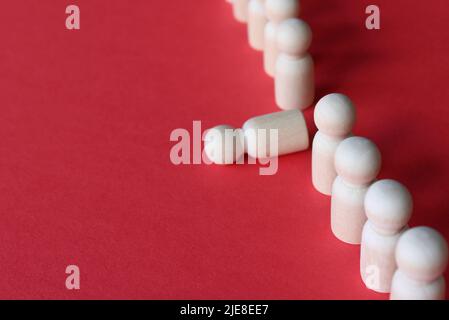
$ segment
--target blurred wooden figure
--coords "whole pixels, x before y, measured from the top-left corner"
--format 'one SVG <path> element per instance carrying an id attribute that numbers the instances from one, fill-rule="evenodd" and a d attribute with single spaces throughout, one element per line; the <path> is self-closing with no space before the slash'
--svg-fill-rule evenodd
<path id="1" fill-rule="evenodd" d="M 238 22 L 245 23 L 248 21 L 248 8 L 249 0 L 232 0 L 234 17 Z"/>
<path id="2" fill-rule="evenodd" d="M 308 51 L 312 38 L 312 33 L 310 28 L 307 23 L 299 19 L 288 19 L 281 23 L 278 28 L 276 37 L 277 49 L 279 53 L 277 59 L 275 67 L 275 97 L 277 105 L 284 110 L 298 109 L 303 110 L 312 105 L 315 95 L 314 65 L 313 60 Z"/>
<path id="3" fill-rule="evenodd" d="M 275 67 L 278 54 L 276 39 L 277 30 L 280 23 L 288 19 L 298 17 L 300 12 L 300 5 L 299 0 L 266 0 L 265 7 L 265 12 L 268 19 L 268 22 L 265 27 L 264 34 L 264 69 L 269 76 L 274 77 L 275 73 Z"/>
<path id="4" fill-rule="evenodd" d="M 248 37 L 250 46 L 254 49 L 261 52 L 264 48 L 264 32 L 267 21 L 265 10 L 265 0 L 250 0 L 248 10 Z"/>

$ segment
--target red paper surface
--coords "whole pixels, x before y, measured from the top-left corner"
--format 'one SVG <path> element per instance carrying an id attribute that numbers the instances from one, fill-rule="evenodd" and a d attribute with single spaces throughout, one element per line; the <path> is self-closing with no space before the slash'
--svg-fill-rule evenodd
<path id="1" fill-rule="evenodd" d="M 257 165 L 244 165 L 223 167 L 202 165 L 174 166 L 169 159 L 171 130 L 178 128 L 192 129 L 192 120 L 202 120 L 203 129 L 225 123 L 239 127 L 248 117 L 278 111 L 274 102 L 273 81 L 263 73 L 262 55 L 248 47 L 245 25 L 235 22 L 228 2 L 219 0 L 172 1 L 152 0 L 75 0 L 81 11 L 81 31 L 65 30 L 65 1 L 16 0 L 1 4 L 0 22 L 0 298 L 121 299 L 387 299 L 364 288 L 359 275 L 359 247 L 341 243 L 330 233 L 330 199 L 317 193 L 311 185 L 311 151 L 281 157 L 277 175 L 260 177 Z M 414 196 L 415 210 L 411 224 L 435 227 L 449 239 L 449 138 L 449 118 L 447 1 L 376 0 L 381 10 L 381 31 L 367 31 L 365 25 L 367 1 L 303 0 L 303 18 L 310 23 L 315 37 L 311 51 L 316 62 L 318 98 L 333 91 L 348 94 L 358 107 L 358 122 L 354 132 L 376 141 L 383 155 L 383 167 L 380 178 L 394 178 L 406 184 Z M 73 263 L 81 267 L 81 290 L 71 292 L 65 288 L 65 267 Z M 312 129 L 313 108 L 305 112 Z"/>

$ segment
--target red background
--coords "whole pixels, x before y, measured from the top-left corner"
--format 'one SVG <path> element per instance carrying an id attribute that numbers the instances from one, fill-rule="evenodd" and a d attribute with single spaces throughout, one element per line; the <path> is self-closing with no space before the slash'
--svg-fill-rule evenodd
<path id="1" fill-rule="evenodd" d="M 81 11 L 81 31 L 65 30 L 65 1 L 14 0 L 2 3 L 0 13 L 0 298 L 16 298 L 281 299 L 387 299 L 364 288 L 358 272 L 359 248 L 341 243 L 332 235 L 329 223 L 330 199 L 319 194 L 311 186 L 310 151 L 281 157 L 277 176 L 258 176 L 258 166 L 250 165 L 222 167 L 205 165 L 175 166 L 169 160 L 171 130 L 178 128 L 191 129 L 193 120 L 203 120 L 203 129 L 223 123 L 239 126 L 252 116 L 276 111 L 272 80 L 263 73 L 261 54 L 248 48 L 245 26 L 234 21 L 230 5 L 224 0 L 167 1 L 159 0 L 75 0 Z M 381 9 L 381 31 L 369 31 L 364 27 L 365 9 L 372 1 L 303 0 L 303 17 L 314 30 L 313 56 L 317 67 L 317 96 L 339 91 L 350 96 L 358 107 L 358 122 L 354 133 L 372 138 L 382 151 L 384 163 L 380 178 L 396 178 L 408 186 L 414 196 L 415 210 L 411 225 L 432 225 L 449 238 L 449 188 L 448 51 L 447 1 L 375 0 Z M 81 268 L 81 291 L 68 291 L 65 287 L 65 267 L 73 263 Z M 310 121 L 314 112 L 312 107 L 305 114 Z"/>

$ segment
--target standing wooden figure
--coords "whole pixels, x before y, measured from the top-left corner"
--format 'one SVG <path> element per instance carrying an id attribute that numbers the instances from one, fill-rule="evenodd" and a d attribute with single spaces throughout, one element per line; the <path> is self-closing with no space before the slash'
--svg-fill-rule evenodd
<path id="1" fill-rule="evenodd" d="M 249 0 L 234 0 L 232 1 L 233 7 L 233 13 L 235 18 L 238 22 L 245 23 L 248 21 L 248 8 Z"/>
<path id="2" fill-rule="evenodd" d="M 276 39 L 277 30 L 280 23 L 288 19 L 298 17 L 300 12 L 300 7 L 299 0 L 266 0 L 265 8 L 265 12 L 268 18 L 268 22 L 265 27 L 264 36 L 264 69 L 269 76 L 274 77 L 275 73 L 275 67 L 278 54 Z"/>
<path id="3" fill-rule="evenodd" d="M 250 46 L 254 49 L 261 52 L 264 48 L 264 32 L 267 21 L 265 10 L 265 0 L 250 0 L 249 4 L 248 23 L 248 37 Z"/>
<path id="4" fill-rule="evenodd" d="M 349 98 L 341 94 L 334 93 L 324 97 L 317 103 L 314 113 L 314 118 L 318 131 L 314 137 L 312 151 L 312 181 L 316 190 L 326 195 L 331 195 L 333 183 L 337 175 L 335 168 L 334 159 L 336 150 L 339 144 L 350 135 L 356 119 L 356 115 L 355 108 Z"/>
<path id="5" fill-rule="evenodd" d="M 333 184 L 331 200 L 331 227 L 335 236 L 342 241 L 351 244 L 360 244 L 361 240 L 362 230 L 367 219 L 364 208 L 364 201 L 366 192 L 375 179 L 380 170 L 381 164 L 381 156 L 379 151 L 375 144 L 366 138 L 360 137 L 350 137 L 341 142 L 336 151 L 335 158 L 335 167 L 338 175 Z"/>
<path id="6" fill-rule="evenodd" d="M 431 228 L 427 227 L 418 227 L 407 230 L 401 237 L 398 242 L 395 255 L 398 268 L 393 276 L 390 299 L 395 300 L 441 300 L 445 299 L 445 280 L 443 275 L 448 263 L 448 249 L 446 241 L 438 232 Z"/>
<path id="7" fill-rule="evenodd" d="M 376 182 L 369 188 L 365 198 L 365 210 L 368 220 L 365 225 L 362 234 L 360 265 L 360 270 L 362 279 L 368 288 L 377 292 L 385 293 L 390 292 L 392 277 L 396 270 L 395 251 L 398 240 L 406 228 L 412 213 L 413 205 L 412 197 L 407 188 L 398 182 L 393 180 L 381 180 Z"/>
<path id="8" fill-rule="evenodd" d="M 277 48 L 279 52 L 275 67 L 275 96 L 277 105 L 284 110 L 298 109 L 303 110 L 312 105 L 315 96 L 314 67 L 313 59 L 308 52 L 312 39 L 312 33 L 310 28 L 307 23 L 299 19 L 288 19 L 281 23 L 278 29 L 276 37 Z"/>

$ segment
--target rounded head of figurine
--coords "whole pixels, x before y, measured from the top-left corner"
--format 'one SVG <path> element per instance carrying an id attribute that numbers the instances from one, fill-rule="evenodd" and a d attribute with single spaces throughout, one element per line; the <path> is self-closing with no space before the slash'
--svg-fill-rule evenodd
<path id="1" fill-rule="evenodd" d="M 328 135 L 337 136 L 346 136 L 352 131 L 356 118 L 356 113 L 354 105 L 348 97 L 342 94 L 334 93 L 325 96 L 319 100 L 315 108 L 314 115 L 314 120 L 317 127 L 320 131 Z"/>
<path id="2" fill-rule="evenodd" d="M 411 216 L 413 208 L 413 202 L 411 194 L 405 186 L 394 180 L 387 179 L 378 181 L 371 185 L 366 194 L 364 202 L 366 215 L 375 228 L 385 234 L 394 234 L 400 232 L 407 224 Z"/>
<path id="3" fill-rule="evenodd" d="M 368 139 L 361 137 L 351 137 L 342 141 L 337 148 L 335 155 L 335 168 L 339 176 L 341 176 L 347 182 L 357 185 L 365 185 L 371 183 L 376 177 L 380 170 L 381 164 L 381 155 L 376 145 Z"/>
<path id="4" fill-rule="evenodd" d="M 277 32 L 276 39 L 277 45 L 280 52 L 292 55 L 302 55 L 306 54 L 310 46 L 312 39 L 312 33 L 310 28 L 307 23 L 300 19 L 292 18 L 284 21 L 280 24 Z"/>
<path id="5" fill-rule="evenodd" d="M 271 22 L 280 23 L 281 21 L 299 16 L 300 10 L 300 5 L 298 0 L 267 0 L 265 4 L 265 9 L 267 17 Z"/>
<path id="6" fill-rule="evenodd" d="M 210 129 L 206 133 L 204 137 L 204 151 L 210 161 L 216 164 L 221 165 L 233 164 L 241 158 L 244 154 L 244 138 L 242 130 L 237 130 L 233 127 L 228 125 L 221 125 Z"/>
<path id="7" fill-rule="evenodd" d="M 444 272 L 447 266 L 448 260 L 448 249 L 446 241 L 438 232 L 431 228 L 427 227 L 417 227 L 408 230 L 400 237 L 396 249 L 396 260 L 398 267 L 404 274 L 413 279 L 419 281 L 426 281 L 430 282 L 439 278 Z"/>

